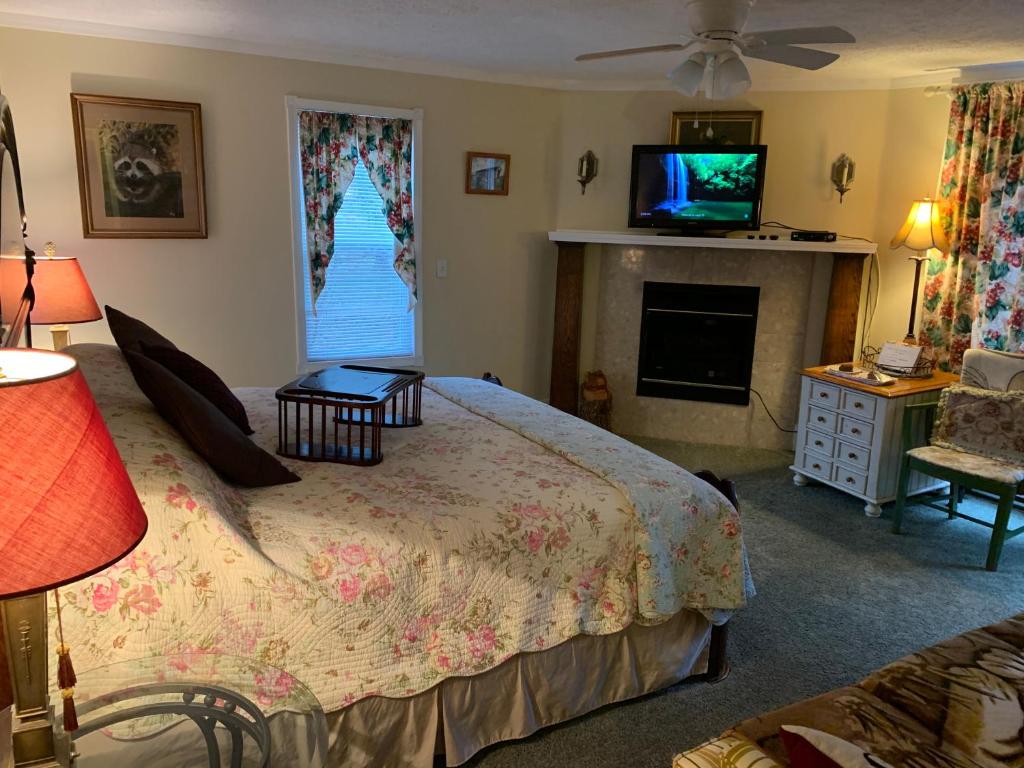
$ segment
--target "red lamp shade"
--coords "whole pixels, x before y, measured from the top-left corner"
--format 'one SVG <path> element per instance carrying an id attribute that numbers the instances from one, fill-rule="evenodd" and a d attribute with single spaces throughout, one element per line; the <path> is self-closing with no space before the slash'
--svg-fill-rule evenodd
<path id="1" fill-rule="evenodd" d="M 0 599 L 44 591 L 85 577 L 108 567 L 132 550 L 143 537 L 149 523 L 96 404 L 74 358 L 63 354 L 29 349 L 0 349 L 0 564 Z"/>
<path id="2" fill-rule="evenodd" d="M 33 281 L 36 299 L 31 315 L 32 324 L 45 325 L 89 322 L 101 319 L 102 315 L 77 259 L 72 258 L 36 256 Z M 26 281 L 24 256 L 2 256 L 0 260 L 0 307 L 4 324 L 12 322 L 19 306 Z"/>

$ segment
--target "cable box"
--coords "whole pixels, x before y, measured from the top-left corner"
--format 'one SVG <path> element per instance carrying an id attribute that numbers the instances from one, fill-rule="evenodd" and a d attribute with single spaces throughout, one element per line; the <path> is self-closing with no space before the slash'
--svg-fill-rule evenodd
<path id="1" fill-rule="evenodd" d="M 817 242 L 834 242 L 838 239 L 836 232 L 828 231 L 805 230 L 791 232 L 790 240 L 794 241 Z"/>

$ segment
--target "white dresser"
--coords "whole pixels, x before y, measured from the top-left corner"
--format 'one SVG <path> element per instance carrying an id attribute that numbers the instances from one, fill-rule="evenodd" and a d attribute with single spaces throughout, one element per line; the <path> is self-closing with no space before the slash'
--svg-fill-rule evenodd
<path id="1" fill-rule="evenodd" d="M 937 401 L 942 389 L 958 379 L 955 375 L 938 372 L 928 379 L 904 379 L 885 387 L 873 387 L 826 374 L 824 366 L 803 370 L 801 381 L 801 395 L 793 482 L 800 487 L 813 480 L 835 487 L 865 501 L 864 513 L 875 518 L 881 514 L 880 505 L 895 499 L 900 466 L 903 412 L 907 405 Z M 943 487 L 943 483 L 915 472 L 911 478 L 909 492 L 916 493 Z M 918 419 L 913 432 L 917 445 L 924 442 L 924 419 Z"/>

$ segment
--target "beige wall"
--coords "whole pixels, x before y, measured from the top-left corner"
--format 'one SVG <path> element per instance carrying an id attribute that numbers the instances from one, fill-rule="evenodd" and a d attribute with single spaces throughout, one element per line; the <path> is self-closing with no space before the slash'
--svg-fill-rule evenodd
<path id="1" fill-rule="evenodd" d="M 553 303 L 554 250 L 544 234 L 551 228 L 624 229 L 631 145 L 667 141 L 670 112 L 699 104 L 671 93 L 563 92 L 185 48 L 0 28 L 0 84 L 12 102 L 22 157 L 32 245 L 54 239 L 60 252 L 79 255 L 99 301 L 136 313 L 219 370 L 231 384 L 279 384 L 296 373 L 295 318 L 284 96 L 291 95 L 425 110 L 422 257 L 424 273 L 424 353 L 429 373 L 478 376 L 485 368 L 500 373 L 507 384 L 535 396 L 547 397 Z M 755 93 L 715 108 L 764 110 L 762 140 L 770 146 L 763 218 L 888 241 L 913 197 L 932 191 L 945 129 L 946 99 L 926 99 L 921 91 Z M 68 94 L 74 91 L 197 101 L 203 104 L 210 239 L 189 241 L 83 240 Z M 883 283 L 872 339 L 900 337 L 910 293 L 908 262 L 881 247 Z M 471 149 L 512 153 L 511 193 L 506 199 L 463 194 L 464 152 Z M 830 163 L 844 150 L 857 160 L 857 180 L 841 206 L 827 179 Z M 576 158 L 589 147 L 601 158 L 600 174 L 583 197 L 575 180 Z M 108 341 L 105 322 L 74 327 L 75 341 Z M 448 259 L 449 278 L 438 280 L 433 269 L 438 258 Z M 594 296 L 587 315 L 592 340 Z"/>
<path id="2" fill-rule="evenodd" d="M 900 90 L 890 92 L 884 135 L 885 139 L 877 196 L 878 211 L 874 235 L 879 245 L 880 289 L 869 341 L 877 346 L 884 341 L 902 339 L 907 330 L 913 281 L 913 263 L 907 257 L 912 253 L 904 248 L 894 250 L 889 247 L 890 240 L 904 221 L 914 198 L 935 195 L 945 138 L 950 104 L 948 97 L 941 95 L 926 96 L 921 90 Z M 918 305 L 918 322 L 921 315 Z"/>
<path id="3" fill-rule="evenodd" d="M 60 252 L 79 256 L 98 300 L 138 315 L 217 369 L 232 384 L 282 384 L 297 372 L 285 101 L 286 94 L 384 106 L 424 108 L 422 257 L 424 262 L 425 358 L 430 373 L 479 375 L 486 369 L 499 372 L 508 384 L 536 396 L 547 397 L 554 261 L 543 233 L 553 225 L 558 147 L 558 94 L 550 91 L 150 44 L 0 29 L 0 82 L 12 105 L 21 155 L 32 245 L 54 240 Z M 82 236 L 69 96 L 72 91 L 195 101 L 203 105 L 210 238 L 206 240 L 85 240 Z M 511 194 L 506 198 L 464 195 L 464 152 L 472 149 L 512 153 Z M 75 341 L 109 341 L 105 322 L 74 327 Z M 448 279 L 434 278 L 438 258 L 448 259 Z"/>

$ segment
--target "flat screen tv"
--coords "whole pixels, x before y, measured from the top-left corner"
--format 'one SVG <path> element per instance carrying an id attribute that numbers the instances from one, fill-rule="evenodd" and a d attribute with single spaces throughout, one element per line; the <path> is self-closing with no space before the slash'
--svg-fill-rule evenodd
<path id="1" fill-rule="evenodd" d="M 630 200 L 629 226 L 702 232 L 709 230 L 753 230 L 759 228 L 767 148 L 763 145 L 730 145 L 718 146 L 696 145 L 635 145 L 633 149 Z"/>

